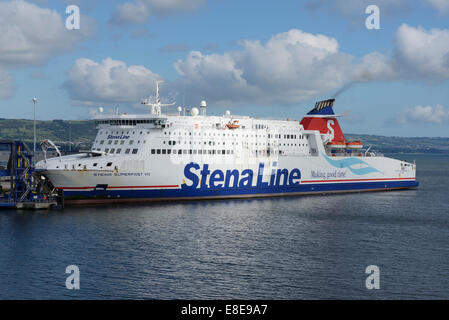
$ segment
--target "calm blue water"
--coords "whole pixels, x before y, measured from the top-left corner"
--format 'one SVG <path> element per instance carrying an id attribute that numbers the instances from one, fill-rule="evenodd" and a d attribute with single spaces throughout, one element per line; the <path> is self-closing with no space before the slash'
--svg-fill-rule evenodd
<path id="1" fill-rule="evenodd" d="M 366 299 L 411 298 L 449 298 L 449 156 L 410 155 L 397 157 L 409 160 L 417 159 L 420 186 L 418 190 L 325 196 L 310 196 L 287 198 L 159 204 L 128 206 L 68 208 L 47 213 L 0 211 L 0 298 L 5 299 L 81 299 L 139 298 L 160 299 L 306 299 L 360 298 Z M 65 289 L 65 267 L 73 264 L 80 268 L 81 289 L 76 291 Z M 365 287 L 365 267 L 373 264 L 380 267 L 380 290 L 369 291 Z"/>

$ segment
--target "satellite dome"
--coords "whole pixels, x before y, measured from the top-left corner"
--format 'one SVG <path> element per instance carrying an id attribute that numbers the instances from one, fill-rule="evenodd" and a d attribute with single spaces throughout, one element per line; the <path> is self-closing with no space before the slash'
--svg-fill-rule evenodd
<path id="1" fill-rule="evenodd" d="M 199 112 L 198 108 L 194 107 L 195 108 L 192 108 L 190 113 L 191 113 L 192 116 L 198 116 Z"/>

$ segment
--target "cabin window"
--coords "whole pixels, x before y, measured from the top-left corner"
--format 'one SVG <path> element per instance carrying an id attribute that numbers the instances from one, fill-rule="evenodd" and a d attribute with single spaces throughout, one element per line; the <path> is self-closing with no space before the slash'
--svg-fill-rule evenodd
<path id="1" fill-rule="evenodd" d="M 161 154 L 161 149 L 157 149 L 157 154 Z"/>
<path id="2" fill-rule="evenodd" d="M 151 154 L 155 154 L 156 152 L 156 150 L 155 149 L 151 149 Z"/>
<path id="3" fill-rule="evenodd" d="M 105 153 L 108 153 L 109 151 L 109 149 L 107 147 L 105 150 Z"/>
<path id="4" fill-rule="evenodd" d="M 111 149 L 110 153 L 113 154 L 114 154 L 115 150 L 114 148 L 112 149 Z"/>
<path id="5" fill-rule="evenodd" d="M 99 164 L 95 163 L 94 162 L 93 167 L 95 167 Z"/>
<path id="6" fill-rule="evenodd" d="M 106 166 L 108 167 L 112 166 L 113 163 L 112 162 L 108 162 Z"/>
<path id="7" fill-rule="evenodd" d="M 117 149 L 116 154 L 120 154 L 122 149 Z"/>
<path id="8" fill-rule="evenodd" d="M 109 140 L 108 143 L 108 145 L 111 145 L 112 144 L 112 140 Z"/>
<path id="9" fill-rule="evenodd" d="M 103 145 L 104 144 L 104 140 L 101 140 L 100 145 Z"/>

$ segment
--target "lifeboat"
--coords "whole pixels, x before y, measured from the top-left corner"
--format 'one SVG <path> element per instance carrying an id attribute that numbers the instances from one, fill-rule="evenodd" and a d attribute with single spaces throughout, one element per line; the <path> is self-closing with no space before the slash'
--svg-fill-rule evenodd
<path id="1" fill-rule="evenodd" d="M 343 141 L 332 141 L 327 143 L 327 146 L 331 148 L 339 148 L 341 149 L 346 148 L 346 143 Z"/>
<path id="2" fill-rule="evenodd" d="M 363 148 L 363 145 L 361 141 L 351 141 L 353 142 L 349 142 L 346 144 L 347 148 L 354 149 L 359 149 Z"/>
<path id="3" fill-rule="evenodd" d="M 240 127 L 241 126 L 237 123 L 240 121 L 237 120 L 232 121 L 234 122 L 228 122 L 230 123 L 226 124 L 226 127 L 230 129 L 236 129 Z"/>

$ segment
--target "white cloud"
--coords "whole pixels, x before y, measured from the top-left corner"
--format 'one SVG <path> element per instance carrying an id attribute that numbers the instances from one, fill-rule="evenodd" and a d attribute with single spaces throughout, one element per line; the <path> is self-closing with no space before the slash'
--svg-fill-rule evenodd
<path id="1" fill-rule="evenodd" d="M 41 8 L 33 4 L 18 0 L 19 1 L 0 2 L 0 18 L 2 30 L 0 34 L 0 65 L 7 67 L 25 66 L 41 64 L 53 54 L 70 50 L 75 46 L 77 42 L 87 37 L 94 30 L 94 24 L 92 20 L 81 15 L 81 30 L 66 30 L 65 23 L 59 13 L 54 10 Z"/>
<path id="2" fill-rule="evenodd" d="M 181 77 L 178 81 L 179 88 L 185 88 L 194 101 L 206 97 L 216 102 L 240 102 L 269 104 L 276 103 L 287 104 L 300 102 L 338 89 L 337 94 L 341 93 L 356 83 L 383 81 L 404 81 L 437 82 L 449 79 L 449 30 L 432 29 L 428 31 L 420 27 L 413 27 L 403 24 L 397 29 L 392 53 L 386 54 L 371 52 L 358 61 L 351 55 L 340 52 L 337 40 L 323 35 L 314 35 L 294 29 L 274 36 L 265 44 L 255 41 L 240 41 L 242 50 L 238 51 L 206 55 L 196 51 L 191 52 L 184 60 L 180 60 L 174 65 Z"/>
<path id="3" fill-rule="evenodd" d="M 448 13 L 449 11 L 449 0 L 424 0 L 428 3 L 433 7 L 438 10 L 439 13 L 444 14 Z"/>
<path id="4" fill-rule="evenodd" d="M 432 29 L 428 31 L 420 27 L 415 28 L 404 24 L 396 32 L 394 48 L 390 54 L 372 52 L 359 59 L 340 51 L 338 41 L 324 35 L 307 33 L 296 29 L 275 35 L 265 43 L 247 40 L 239 42 L 241 49 L 220 54 L 205 54 L 199 51 L 192 51 L 183 59 L 178 60 L 174 65 L 179 75 L 178 79 L 168 85 L 170 91 L 185 95 L 187 105 L 204 99 L 222 105 L 231 103 L 270 104 L 292 104 L 311 99 L 324 94 L 341 93 L 354 84 L 379 81 L 403 81 L 436 82 L 449 79 L 449 30 Z M 66 84 L 72 99 L 88 103 L 109 101 L 136 102 L 153 91 L 154 81 L 157 76 L 144 67 L 138 67 L 142 73 L 139 77 L 132 71 L 136 66 L 126 67 L 124 62 L 107 59 L 100 64 L 87 59 L 80 59 L 75 63 L 70 74 L 70 79 Z"/>
<path id="5" fill-rule="evenodd" d="M 6 99 L 10 98 L 13 94 L 14 90 L 14 87 L 13 82 L 14 82 L 13 78 L 7 71 L 0 69 L 0 99 Z"/>
<path id="6" fill-rule="evenodd" d="M 74 104 L 79 104 L 91 106 L 100 103 L 114 103 L 118 102 L 125 103 L 134 103 L 147 96 L 154 91 L 155 82 L 160 76 L 143 66 L 137 66 L 135 65 L 127 66 L 124 62 L 108 58 L 99 63 L 86 58 L 76 60 L 69 74 L 69 80 L 65 82 L 63 86 L 67 89 L 70 96 Z"/>
<path id="7" fill-rule="evenodd" d="M 428 106 L 417 106 L 413 108 L 408 108 L 402 111 L 399 115 L 397 121 L 398 123 L 405 124 L 410 122 L 425 123 L 438 124 L 449 123 L 449 111 L 446 111 L 442 105 L 436 105 L 436 107 Z"/>
<path id="8" fill-rule="evenodd" d="M 397 72 L 391 62 L 390 58 L 378 52 L 375 52 L 365 55 L 362 60 L 362 63 L 356 66 L 353 73 L 351 83 L 363 82 L 381 81 L 388 80 L 392 80 L 398 77 Z"/>
<path id="9" fill-rule="evenodd" d="M 394 60 L 395 66 L 402 75 L 406 77 L 413 77 L 430 81 L 444 80 L 449 78 L 449 30 L 445 29 L 432 29 L 428 31 L 421 27 L 414 28 L 403 23 L 398 29 L 396 33 Z"/>
<path id="10" fill-rule="evenodd" d="M 128 24 L 138 24 L 145 23 L 151 16 L 164 17 L 174 14 L 184 12 L 190 12 L 196 10 L 200 5 L 204 3 L 204 0 L 136 0 L 132 2 L 126 2 L 123 4 L 118 6 L 110 19 L 110 23 L 119 25 Z"/>
<path id="11" fill-rule="evenodd" d="M 354 77 L 354 82 L 362 82 L 392 80 L 406 81 L 411 80 L 423 82 L 437 82 L 449 79 L 449 30 L 445 29 L 435 29 L 427 30 L 421 27 L 413 27 L 403 23 L 396 31 L 392 53 L 387 55 L 376 52 L 368 54 L 363 57 L 363 62 L 355 68 Z"/>
<path id="12" fill-rule="evenodd" d="M 188 93 L 190 100 L 196 101 L 203 97 L 216 101 L 226 103 L 230 101 L 268 104 L 273 103 L 293 103 L 311 98 L 315 96 L 344 85 L 351 71 L 352 56 L 339 52 L 337 40 L 323 35 L 314 35 L 294 29 L 287 32 L 275 35 L 264 45 L 257 41 L 244 41 L 240 43 L 244 50 L 219 54 L 205 55 L 197 51 L 193 51 L 183 60 L 176 62 L 175 67 L 181 77 L 178 81 L 179 88 L 185 88 Z"/>

